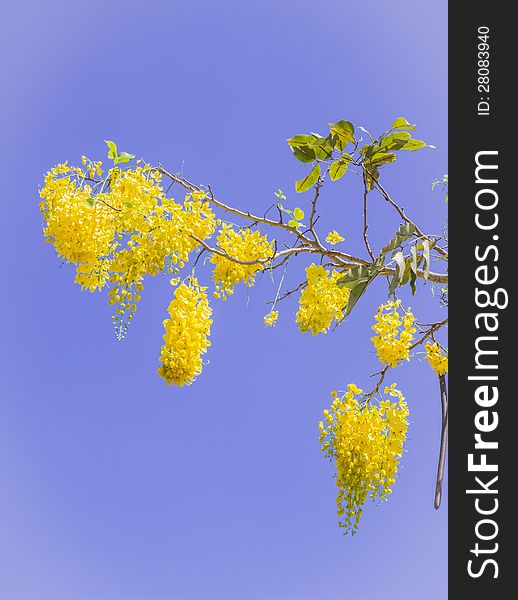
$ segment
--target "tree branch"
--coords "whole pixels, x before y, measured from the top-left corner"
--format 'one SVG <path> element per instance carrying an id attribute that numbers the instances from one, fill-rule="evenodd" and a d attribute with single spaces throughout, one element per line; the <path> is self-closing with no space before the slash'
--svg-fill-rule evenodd
<path id="1" fill-rule="evenodd" d="M 367 232 L 368 228 L 367 213 L 367 197 L 368 193 L 367 182 L 364 174 L 363 181 L 364 186 L 363 205 L 363 235 L 364 243 L 366 247 L 368 254 L 374 262 L 375 258 L 370 246 L 368 239 Z"/>
<path id="2" fill-rule="evenodd" d="M 437 471 L 434 505 L 435 509 L 439 508 L 441 503 L 444 474 L 447 449 L 448 427 L 448 402 L 446 380 L 445 375 L 439 376 L 441 400 L 441 407 L 442 421 L 439 457 Z"/>
<path id="3" fill-rule="evenodd" d="M 426 339 L 430 337 L 437 331 L 442 327 L 448 323 L 448 317 L 442 321 L 435 323 L 425 332 L 421 338 L 412 345 L 410 346 L 410 350 L 414 349 L 414 348 L 423 343 Z"/>
<path id="4" fill-rule="evenodd" d="M 406 215 L 404 211 L 391 197 L 387 191 L 373 176 L 363 167 L 365 171 L 371 176 L 374 185 L 378 190 L 384 198 L 398 213 L 403 220 L 407 223 L 412 225 L 415 229 L 416 234 L 421 237 L 427 240 L 427 237 L 413 221 Z M 448 253 L 444 249 L 437 245 L 436 244 L 435 248 L 442 256 L 447 257 Z"/>
<path id="5" fill-rule="evenodd" d="M 245 219 L 283 229 L 295 235 L 303 245 L 277 254 L 275 258 L 289 254 L 296 254 L 300 252 L 307 252 L 319 254 L 328 257 L 339 268 L 350 268 L 352 263 L 356 265 L 363 265 L 368 267 L 372 266 L 372 261 L 363 259 L 342 251 L 328 249 L 319 242 L 318 237 L 314 240 L 290 226 L 280 221 L 276 221 L 234 208 L 222 202 L 215 197 L 209 185 L 209 192 L 208 201 L 225 211 Z M 159 163 L 158 171 L 176 182 L 189 192 L 206 193 L 202 188 L 180 176 L 170 173 Z M 430 272 L 428 278 L 431 282 L 448 284 L 448 274 Z M 390 267 L 384 267 L 380 275 L 394 275 L 396 270 Z M 424 270 L 418 269 L 416 277 L 425 278 Z M 232 260 L 227 254 L 223 256 Z M 316 200 L 319 194 L 315 194 Z M 253 261 L 247 264 L 255 264 Z M 314 198 L 315 207 L 316 202 Z"/>

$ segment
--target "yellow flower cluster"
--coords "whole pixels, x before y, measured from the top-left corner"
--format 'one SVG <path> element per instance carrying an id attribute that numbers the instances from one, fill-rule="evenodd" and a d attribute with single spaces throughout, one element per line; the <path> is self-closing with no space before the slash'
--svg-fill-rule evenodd
<path id="1" fill-rule="evenodd" d="M 326 242 L 331 243 L 329 244 L 335 245 L 339 243 L 345 239 L 335 230 L 329 232 L 326 238 Z"/>
<path id="2" fill-rule="evenodd" d="M 426 356 L 431 367 L 439 376 L 441 376 L 448 372 L 448 355 L 442 353 L 438 343 L 431 343 L 429 342 L 425 344 Z"/>
<path id="3" fill-rule="evenodd" d="M 302 291 L 299 301 L 299 307 L 296 318 L 299 328 L 302 333 L 311 331 L 313 335 L 326 332 L 334 320 L 340 320 L 349 298 L 349 288 L 340 288 L 336 283 L 341 274 L 336 271 L 329 272 L 324 267 L 313 264 L 306 269 L 307 286 Z"/>
<path id="4" fill-rule="evenodd" d="M 164 343 L 162 347 L 160 357 L 161 365 L 157 373 L 166 380 L 167 385 L 173 383 L 179 386 L 191 383 L 202 371 L 202 356 L 207 350 L 210 345 L 209 339 L 212 313 L 206 292 L 206 287 L 199 286 L 197 279 L 192 276 L 189 283 L 183 283 L 179 285 L 169 306 L 168 310 L 170 318 L 164 321 L 165 333 L 163 337 Z"/>
<path id="5" fill-rule="evenodd" d="M 264 317 L 264 322 L 265 326 L 273 327 L 275 323 L 276 323 L 278 319 L 279 313 L 278 311 L 272 310 Z"/>
<path id="6" fill-rule="evenodd" d="M 385 398 L 377 405 L 360 403 L 356 397 L 363 393 L 354 384 L 350 384 L 346 393 L 340 399 L 334 391 L 330 410 L 324 410 L 324 421 L 319 422 L 321 448 L 325 456 L 334 463 L 336 470 L 336 483 L 339 489 L 336 500 L 340 526 L 348 532 L 356 533 L 365 502 L 369 499 L 376 500 L 386 500 L 392 492 L 404 446 L 408 425 L 408 408 L 400 391 L 396 389 L 395 384 L 385 388 L 384 394 L 397 398 L 397 403 Z"/>
<path id="7" fill-rule="evenodd" d="M 40 191 L 42 201 L 40 205 L 45 221 L 45 238 L 54 245 L 59 256 L 76 266 L 76 282 L 84 289 L 92 291 L 103 288 L 108 281 L 113 285 L 110 291 L 110 303 L 117 305 L 115 321 L 118 338 L 122 337 L 125 328 L 133 315 L 142 290 L 144 277 L 183 267 L 190 254 L 199 244 L 196 238 L 204 240 L 216 230 L 216 219 L 203 194 L 187 196 L 182 205 L 164 195 L 161 185 L 161 173 L 147 164 L 124 170 L 117 167 L 110 169 L 103 180 L 102 162 L 93 162 L 83 156 L 84 170 L 64 163 L 50 170 Z"/>
<path id="8" fill-rule="evenodd" d="M 402 301 L 399 300 L 395 301 L 389 301 L 385 304 L 380 306 L 375 317 L 376 322 L 372 328 L 377 335 L 371 338 L 377 353 L 378 359 L 383 363 L 393 367 L 397 366 L 403 360 L 409 360 L 409 350 L 416 330 L 413 326 L 415 319 L 409 308 L 401 317 L 399 310 Z"/>
<path id="9" fill-rule="evenodd" d="M 231 226 L 224 224 L 217 237 L 217 246 L 226 254 L 245 263 L 249 261 L 266 260 L 273 256 L 274 250 L 274 243 L 267 240 L 266 236 L 262 235 L 257 230 L 243 229 L 236 231 Z M 214 264 L 213 279 L 216 285 L 215 297 L 224 299 L 233 294 L 234 286 L 243 281 L 250 287 L 254 285 L 256 272 L 264 268 L 264 263 L 256 262 L 249 264 L 241 264 L 214 253 L 210 261 Z"/>
<path id="10" fill-rule="evenodd" d="M 66 163 L 55 166 L 46 176 L 40 194 L 43 200 L 40 205 L 45 221 L 44 235 L 47 241 L 53 244 L 58 255 L 64 260 L 76 265 L 76 283 L 91 291 L 102 288 L 105 284 L 108 276 L 107 260 L 114 247 L 114 240 L 117 227 L 116 213 L 105 204 L 100 202 L 94 203 L 91 198 L 92 190 L 91 185 L 81 185 L 85 175 L 82 170 L 76 167 L 70 167 Z"/>

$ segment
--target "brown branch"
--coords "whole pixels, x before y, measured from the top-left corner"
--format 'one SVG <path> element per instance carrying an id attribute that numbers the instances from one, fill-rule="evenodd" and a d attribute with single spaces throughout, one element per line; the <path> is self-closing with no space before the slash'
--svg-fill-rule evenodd
<path id="1" fill-rule="evenodd" d="M 378 373 L 373 374 L 372 376 L 378 375 L 380 376 L 378 381 L 374 389 L 364 397 L 366 398 L 365 402 L 369 402 L 374 395 L 378 392 L 380 387 L 384 380 L 385 376 L 387 372 L 390 367 L 390 365 L 386 365 L 383 369 L 383 370 Z"/>
<path id="2" fill-rule="evenodd" d="M 371 175 L 367 169 L 362 165 L 364 171 L 368 173 L 371 177 L 374 185 L 384 198 L 397 212 L 404 221 L 414 227 L 416 234 L 420 237 L 427 239 L 427 237 L 413 221 L 405 214 L 404 209 L 399 206 L 391 197 L 385 188 Z M 442 256 L 447 257 L 448 253 L 444 249 L 437 245 L 436 244 L 435 248 Z"/>
<path id="3" fill-rule="evenodd" d="M 448 317 L 442 321 L 434 323 L 422 336 L 420 339 L 410 346 L 410 350 L 414 349 L 414 348 L 423 343 L 426 339 L 430 337 L 437 331 L 442 327 L 448 323 Z"/>
<path id="4" fill-rule="evenodd" d="M 375 258 L 370 246 L 367 233 L 368 228 L 367 213 L 367 198 L 368 194 L 367 181 L 364 174 L 363 181 L 364 186 L 363 203 L 363 238 L 368 254 L 374 262 Z"/>
<path id="5" fill-rule="evenodd" d="M 350 268 L 350 263 L 357 265 L 371 266 L 373 262 L 352 255 L 342 251 L 334 250 L 330 250 L 323 246 L 318 239 L 313 240 L 297 230 L 297 229 L 286 224 L 281 221 L 276 221 L 234 208 L 216 199 L 209 185 L 209 196 L 206 197 L 211 203 L 227 212 L 252 221 L 283 229 L 297 236 L 298 240 L 304 245 L 301 247 L 297 247 L 297 251 L 290 249 L 289 253 L 294 254 L 301 252 L 306 252 L 317 253 L 327 257 L 334 262 L 337 267 L 341 267 Z M 171 173 L 166 170 L 159 163 L 158 171 L 178 183 L 183 187 L 190 192 L 206 193 L 203 189 L 182 177 Z M 434 272 L 430 272 L 428 278 L 431 282 L 448 284 L 448 275 Z M 380 275 L 394 275 L 396 270 L 390 267 L 385 267 Z M 424 271 L 418 268 L 417 277 L 421 278 L 425 278 Z"/>
<path id="6" fill-rule="evenodd" d="M 217 248 L 209 246 L 204 240 L 194 235 L 190 236 L 205 249 L 210 252 L 218 255 L 231 261 L 245 266 L 259 264 L 264 264 L 275 261 L 279 258 L 283 258 L 302 253 L 316 253 L 320 254 L 319 250 L 311 246 L 298 246 L 277 252 L 276 249 L 273 254 L 269 257 L 250 260 L 244 260 L 238 259 Z"/>
<path id="7" fill-rule="evenodd" d="M 320 190 L 323 184 L 323 178 L 320 178 L 315 187 L 315 193 L 312 202 L 310 217 L 309 222 L 309 230 L 313 236 L 316 243 L 319 247 L 323 248 L 315 228 L 316 221 L 318 220 L 318 215 L 315 219 L 318 199 L 320 194 Z"/>
<path id="8" fill-rule="evenodd" d="M 441 410 L 442 418 L 441 435 L 437 473 L 436 482 L 434 504 L 435 509 L 439 508 L 441 503 L 443 483 L 447 450 L 448 426 L 448 402 L 446 381 L 445 374 L 439 376 L 441 400 Z"/>
<path id="9" fill-rule="evenodd" d="M 117 212 L 121 212 L 123 210 L 113 206 L 101 198 L 95 197 L 93 198 L 98 201 L 101 202 L 107 206 L 111 209 Z"/>
<path id="10" fill-rule="evenodd" d="M 245 212 L 230 206 L 216 199 L 209 185 L 208 187 L 210 195 L 206 197 L 210 202 L 227 212 L 243 218 L 272 226 L 278 227 L 288 231 L 296 235 L 301 238 L 306 242 L 312 242 L 300 234 L 297 229 L 281 222 L 282 221 L 276 221 L 263 217 L 257 216 L 249 212 Z M 170 178 L 192 193 L 195 192 L 206 194 L 206 193 L 202 188 L 183 178 L 169 172 L 160 165 L 158 171 Z"/>
<path id="11" fill-rule="evenodd" d="M 297 286 L 297 287 L 285 293 L 274 301 L 268 301 L 267 304 L 274 304 L 275 302 L 279 302 L 284 299 L 292 295 L 297 292 L 301 289 L 307 286 L 307 282 L 305 281 L 301 283 Z"/>

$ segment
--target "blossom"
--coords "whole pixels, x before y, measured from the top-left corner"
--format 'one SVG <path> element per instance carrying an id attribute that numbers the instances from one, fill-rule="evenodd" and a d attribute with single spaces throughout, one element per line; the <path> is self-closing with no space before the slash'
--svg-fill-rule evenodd
<path id="1" fill-rule="evenodd" d="M 205 287 L 200 286 L 196 278 L 192 277 L 187 283 L 183 283 L 176 288 L 173 299 L 168 308 L 169 318 L 164 321 L 165 333 L 163 337 L 164 343 L 162 347 L 160 357 L 161 365 L 158 371 L 159 375 L 165 379 L 167 385 L 173 383 L 181 387 L 186 384 L 190 384 L 202 371 L 202 356 L 211 344 L 209 340 L 212 310 L 209 305 Z"/>
<path id="2" fill-rule="evenodd" d="M 393 367 L 399 365 L 402 360 L 409 360 L 409 350 L 416 330 L 413 326 L 415 318 L 409 308 L 402 316 L 399 312 L 401 301 L 389 301 L 385 304 L 380 306 L 375 317 L 375 323 L 372 328 L 378 334 L 371 338 L 377 353 L 378 360 L 383 363 Z"/>
<path id="3" fill-rule="evenodd" d="M 306 269 L 307 283 L 299 298 L 299 308 L 296 316 L 296 320 L 302 333 L 311 331 L 314 336 L 320 333 L 326 333 L 334 320 L 339 321 L 342 317 L 343 311 L 347 304 L 349 296 L 349 288 L 340 288 L 336 283 L 341 274 L 336 271 L 328 271 L 324 267 L 313 264 Z"/>
<path id="4" fill-rule="evenodd" d="M 448 372 L 448 357 L 447 353 L 443 354 L 439 345 L 437 342 L 432 343 L 428 342 L 425 344 L 426 356 L 431 367 L 439 376 L 443 376 L 444 374 Z"/>
<path id="5" fill-rule="evenodd" d="M 211 261 L 215 266 L 213 272 L 213 280 L 217 286 L 214 295 L 218 298 L 225 299 L 234 292 L 234 286 L 242 281 L 249 287 L 254 285 L 256 272 L 264 269 L 264 263 L 274 254 L 274 243 L 268 241 L 266 237 L 256 230 L 246 229 L 235 230 L 230 226 L 224 225 L 217 235 L 217 246 L 227 255 L 242 262 L 236 262 L 219 254 L 213 254 Z"/>
<path id="6" fill-rule="evenodd" d="M 265 326 L 273 327 L 276 322 L 277 322 L 279 314 L 278 311 L 272 310 L 264 317 L 264 322 Z"/>
<path id="7" fill-rule="evenodd" d="M 335 230 L 329 232 L 326 238 L 326 242 L 331 243 L 329 244 L 335 245 L 339 243 L 345 239 Z"/>
<path id="8" fill-rule="evenodd" d="M 396 403 L 386 398 L 380 401 L 378 405 L 372 403 L 362 404 L 356 397 L 361 396 L 362 391 L 351 383 L 346 393 L 340 398 L 335 391 L 331 394 L 333 399 L 330 409 L 324 411 L 324 420 L 319 422 L 321 450 L 334 465 L 336 470 L 336 483 L 339 490 L 336 499 L 340 526 L 348 532 L 354 533 L 357 529 L 365 503 L 369 498 L 373 500 L 387 500 L 392 491 L 404 447 L 408 425 L 407 419 L 409 412 L 401 392 L 393 385 L 385 388 L 385 395 L 397 398 Z"/>
<path id="9" fill-rule="evenodd" d="M 40 195 L 42 199 L 40 206 L 45 222 L 44 235 L 62 259 L 76 266 L 76 282 L 84 289 L 94 291 L 102 289 L 108 282 L 112 284 L 109 294 L 110 304 L 115 305 L 114 325 L 119 339 L 123 336 L 140 300 L 144 278 L 164 272 L 177 272 L 188 261 L 190 253 L 216 230 L 216 218 L 203 194 L 187 195 L 182 204 L 166 197 L 160 184 L 163 174 L 147 165 L 123 170 L 118 167 L 111 168 L 103 179 L 102 163 L 82 157 L 83 168 L 70 166 L 66 163 L 59 164 L 47 173 Z M 87 175 L 93 181 L 92 186 L 86 181 Z"/>

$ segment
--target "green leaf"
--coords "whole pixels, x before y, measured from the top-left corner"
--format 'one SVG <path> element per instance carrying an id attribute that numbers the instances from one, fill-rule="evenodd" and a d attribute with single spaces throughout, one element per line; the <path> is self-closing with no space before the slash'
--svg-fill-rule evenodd
<path id="1" fill-rule="evenodd" d="M 364 282 L 366 283 L 361 283 L 352 289 L 349 295 L 348 303 L 345 312 L 346 315 L 349 315 L 356 304 L 365 292 L 367 288 L 369 282 Z"/>
<path id="2" fill-rule="evenodd" d="M 381 141 L 380 144 L 380 149 L 383 149 L 384 151 L 393 150 L 400 150 L 411 138 L 411 134 L 405 131 L 401 131 L 386 135 Z"/>
<path id="3" fill-rule="evenodd" d="M 378 180 L 380 175 L 379 170 L 376 166 L 372 164 L 370 160 L 365 160 L 363 164 L 365 171 L 367 187 L 368 191 L 374 190 L 374 181 Z"/>
<path id="4" fill-rule="evenodd" d="M 411 247 L 410 268 L 411 273 L 410 274 L 410 284 L 412 292 L 412 295 L 415 295 L 416 291 L 417 269 L 418 265 L 417 256 L 417 250 L 415 245 Z"/>
<path id="5" fill-rule="evenodd" d="M 109 150 L 108 154 L 108 158 L 114 160 L 115 160 L 117 156 L 117 147 L 116 143 L 110 140 L 104 140 L 107 145 Z"/>
<path id="6" fill-rule="evenodd" d="M 135 154 L 131 154 L 126 152 L 117 152 L 117 144 L 111 140 L 105 140 L 109 150 L 108 153 L 108 158 L 113 160 L 115 165 L 121 163 L 125 163 L 135 158 Z"/>
<path id="7" fill-rule="evenodd" d="M 296 183 L 296 191 L 300 193 L 305 191 L 312 187 L 319 177 L 321 172 L 321 168 L 319 163 L 317 163 L 306 177 Z"/>
<path id="8" fill-rule="evenodd" d="M 300 224 L 297 220 L 293 219 L 290 219 L 288 222 L 288 224 L 289 226 L 294 228 L 297 229 L 299 228 Z"/>
<path id="9" fill-rule="evenodd" d="M 354 132 L 354 126 L 348 121 L 342 120 L 335 123 L 330 123 L 329 126 L 332 136 L 334 144 L 342 152 L 348 142 L 355 143 Z"/>
<path id="10" fill-rule="evenodd" d="M 337 281 L 338 287 L 346 287 L 351 289 L 355 287 L 357 284 L 368 281 L 370 276 L 370 271 L 368 267 L 363 265 L 359 265 L 350 269 L 341 277 Z"/>
<path id="11" fill-rule="evenodd" d="M 284 207 L 279 201 L 277 205 L 279 209 L 287 214 L 291 215 L 292 213 L 293 212 L 289 209 L 284 208 Z"/>
<path id="12" fill-rule="evenodd" d="M 296 207 L 293 212 L 293 215 L 295 219 L 300 221 L 300 220 L 304 219 L 305 214 L 303 210 L 298 207 Z"/>
<path id="13" fill-rule="evenodd" d="M 386 164 L 392 163 L 397 159 L 396 154 L 392 153 L 377 152 L 371 159 L 372 165 L 377 168 L 378 168 Z"/>
<path id="14" fill-rule="evenodd" d="M 410 223 L 406 223 L 401 225 L 395 235 L 386 246 L 382 248 L 381 253 L 385 255 L 400 246 L 403 242 L 412 237 L 416 229 L 415 225 Z"/>
<path id="15" fill-rule="evenodd" d="M 287 142 L 290 146 L 294 147 L 299 146 L 303 146 L 311 144 L 318 142 L 319 138 L 315 135 L 307 135 L 301 134 L 288 139 Z"/>
<path id="16" fill-rule="evenodd" d="M 411 262 L 411 257 L 408 257 L 405 261 L 405 270 L 402 281 L 401 282 L 401 286 L 403 286 L 409 281 L 411 272 L 410 264 Z"/>
<path id="17" fill-rule="evenodd" d="M 135 158 L 135 154 L 131 154 L 126 152 L 119 152 L 116 157 L 114 161 L 115 164 L 124 163 L 128 162 L 134 159 Z"/>
<path id="18" fill-rule="evenodd" d="M 353 268 L 346 272 L 341 278 L 337 280 L 337 284 L 341 287 L 347 287 L 351 290 L 347 306 L 344 314 L 349 315 L 358 301 L 365 292 L 368 285 L 373 281 L 383 268 L 384 257 L 380 255 L 373 264 L 369 267 L 361 265 Z"/>
<path id="19" fill-rule="evenodd" d="M 416 283 L 417 277 L 414 272 L 411 272 L 410 279 L 410 286 L 412 291 L 412 295 L 415 295 L 416 293 Z"/>
<path id="20" fill-rule="evenodd" d="M 414 151 L 415 151 L 426 146 L 427 145 L 424 141 L 411 138 L 407 141 L 405 145 L 401 147 L 401 150 Z"/>
<path id="21" fill-rule="evenodd" d="M 314 141 L 309 144 L 313 146 L 318 146 L 330 144 L 331 142 L 331 135 L 330 135 L 326 137 L 320 135 L 313 132 L 312 131 L 312 135 L 316 138 L 315 141 Z"/>
<path id="22" fill-rule="evenodd" d="M 389 288 L 389 295 L 390 297 L 393 293 L 394 294 L 396 288 L 398 287 L 399 283 L 398 279 L 399 279 L 397 274 L 395 274 L 390 281 Z"/>
<path id="23" fill-rule="evenodd" d="M 90 197 L 89 197 L 85 199 L 88 204 L 93 207 L 94 203 L 94 199 Z"/>
<path id="24" fill-rule="evenodd" d="M 351 122 L 344 120 L 337 121 L 339 122 L 329 124 L 330 131 L 334 134 L 353 143 L 355 142 L 354 134 L 355 130 L 353 125 Z"/>
<path id="25" fill-rule="evenodd" d="M 331 158 L 333 150 L 333 146 L 332 143 L 325 143 L 329 141 L 323 137 L 324 143 L 320 143 L 312 145 L 311 147 L 315 154 L 318 159 L 325 160 Z"/>
<path id="26" fill-rule="evenodd" d="M 411 124 L 403 117 L 398 117 L 393 123 L 391 127 L 393 129 L 399 129 L 406 130 L 415 131 L 415 124 Z"/>
<path id="27" fill-rule="evenodd" d="M 373 156 L 380 152 L 380 147 L 377 143 L 373 143 L 363 147 L 362 150 L 363 151 L 366 158 L 368 158 L 372 159 Z"/>
<path id="28" fill-rule="evenodd" d="M 314 162 L 316 158 L 315 150 L 306 145 L 304 146 L 300 146 L 292 147 L 292 151 L 295 157 L 300 161 L 304 163 L 310 163 Z"/>
<path id="29" fill-rule="evenodd" d="M 348 168 L 348 164 L 350 163 L 352 159 L 349 155 L 343 155 L 340 159 L 335 161 L 331 164 L 329 172 L 331 180 L 334 181 L 339 180 L 346 172 Z"/>

